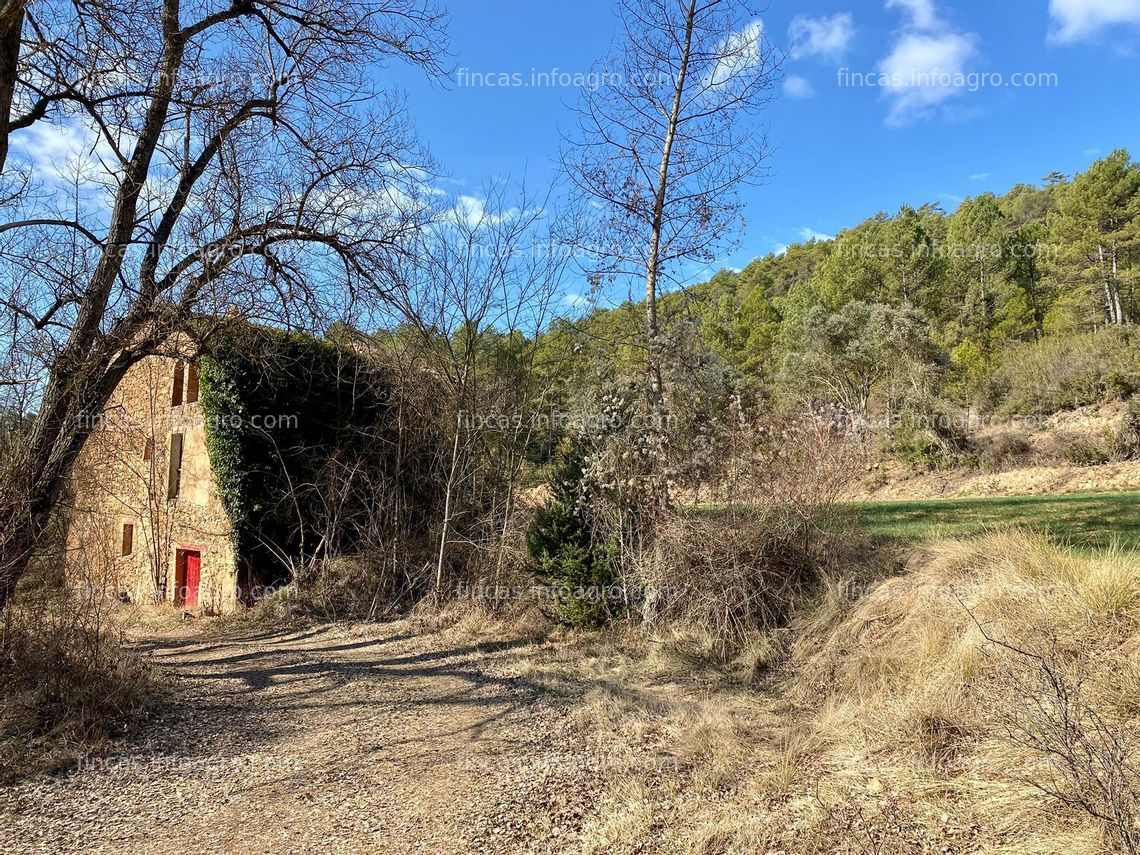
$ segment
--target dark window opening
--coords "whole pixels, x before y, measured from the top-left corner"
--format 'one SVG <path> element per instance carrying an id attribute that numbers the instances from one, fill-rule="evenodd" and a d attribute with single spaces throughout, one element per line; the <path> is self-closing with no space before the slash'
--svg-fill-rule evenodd
<path id="1" fill-rule="evenodd" d="M 154 437 L 148 437 L 145 442 L 143 457 L 143 461 L 153 461 L 155 450 L 155 442 Z"/>
<path id="2" fill-rule="evenodd" d="M 182 462 L 183 434 L 179 433 L 171 433 L 167 499 L 175 499 L 179 496 Z"/>
<path id="3" fill-rule="evenodd" d="M 128 556 L 132 554 L 133 550 L 133 545 L 134 525 L 126 522 L 122 527 L 121 550 L 121 555 Z"/>
<path id="4" fill-rule="evenodd" d="M 199 398 L 199 377 L 196 363 L 190 363 L 187 368 L 187 375 L 185 389 L 185 403 L 191 403 L 197 402 Z"/>
<path id="5" fill-rule="evenodd" d="M 184 364 L 182 360 L 176 360 L 174 366 L 171 406 L 177 406 L 183 403 L 184 377 Z"/>

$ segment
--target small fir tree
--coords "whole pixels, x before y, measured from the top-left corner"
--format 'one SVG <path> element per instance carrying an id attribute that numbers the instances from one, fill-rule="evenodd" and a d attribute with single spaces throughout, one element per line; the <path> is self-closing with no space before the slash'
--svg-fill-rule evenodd
<path id="1" fill-rule="evenodd" d="M 534 561 L 533 570 L 551 594 L 550 614 L 558 622 L 579 627 L 600 626 L 612 617 L 608 593 L 613 589 L 613 572 L 598 534 L 589 521 L 584 502 L 584 468 L 583 453 L 579 443 L 571 443 L 562 449 L 551 483 L 553 495 L 550 501 L 537 511 L 527 536 L 528 549 Z"/>

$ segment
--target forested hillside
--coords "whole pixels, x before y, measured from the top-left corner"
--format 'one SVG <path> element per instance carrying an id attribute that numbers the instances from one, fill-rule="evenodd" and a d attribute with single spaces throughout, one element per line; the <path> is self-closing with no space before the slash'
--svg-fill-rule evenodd
<path id="1" fill-rule="evenodd" d="M 1140 317 L 1136 282 L 1140 261 L 1140 165 L 1121 149 L 1072 178 L 1054 172 L 1038 186 L 1019 184 L 1000 197 L 988 192 L 965 200 L 952 212 L 935 203 L 908 205 L 893 213 L 881 212 L 827 240 L 812 240 L 757 259 L 740 271 L 722 270 L 707 282 L 663 296 L 660 302 L 675 396 L 688 396 L 698 387 L 781 408 L 807 401 L 837 405 L 856 415 L 914 413 L 971 408 L 989 413 L 1034 415 L 1130 394 L 1140 382 L 1140 351 L 1131 327 Z M 644 309 L 629 303 L 610 309 L 597 309 L 579 322 L 561 321 L 543 338 L 542 352 L 564 405 L 588 395 L 599 385 L 638 375 L 644 360 L 635 343 L 644 339 Z"/>

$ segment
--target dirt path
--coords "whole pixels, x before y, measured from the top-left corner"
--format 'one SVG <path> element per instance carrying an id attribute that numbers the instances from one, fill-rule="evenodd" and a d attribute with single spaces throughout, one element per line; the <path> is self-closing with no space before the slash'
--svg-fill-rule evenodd
<path id="1" fill-rule="evenodd" d="M 0 853 L 251 853 L 560 852 L 571 848 L 599 781 L 595 763 L 575 747 L 561 713 L 526 682 L 505 675 L 514 644 L 478 647 L 444 634 L 413 636 L 400 623 L 361 630 L 327 627 L 222 640 L 183 636 L 152 639 L 143 645 L 171 682 L 171 696 L 152 721 L 115 753 L 94 759 L 69 774 L 0 791 Z"/>

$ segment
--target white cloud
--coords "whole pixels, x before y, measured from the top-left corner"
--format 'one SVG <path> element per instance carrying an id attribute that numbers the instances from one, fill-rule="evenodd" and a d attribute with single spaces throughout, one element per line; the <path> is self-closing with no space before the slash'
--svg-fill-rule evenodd
<path id="1" fill-rule="evenodd" d="M 809 81 L 801 76 L 792 75 L 786 78 L 784 82 L 784 91 L 789 97 L 805 99 L 810 98 L 814 95 L 814 91 Z"/>
<path id="2" fill-rule="evenodd" d="M 93 129 L 79 122 L 55 124 L 41 120 L 12 135 L 12 146 L 29 164 L 36 178 L 50 183 L 95 182 L 109 180 L 118 164 L 113 151 L 102 136 Z"/>
<path id="3" fill-rule="evenodd" d="M 886 9 L 901 9 L 909 18 L 909 26 L 914 29 L 927 31 L 941 28 L 943 23 L 936 13 L 933 0 L 887 0 Z"/>
<path id="4" fill-rule="evenodd" d="M 455 203 L 450 213 L 457 221 L 464 221 L 471 228 L 496 225 L 512 219 L 520 214 L 519 209 L 514 207 L 495 211 L 488 210 L 486 206 L 486 200 L 466 194 L 459 194 L 455 199 Z"/>
<path id="5" fill-rule="evenodd" d="M 790 55 L 792 59 L 815 56 L 836 60 L 842 57 L 853 39 L 855 30 L 851 13 L 843 12 L 828 17 L 814 18 L 798 15 L 792 20 L 789 26 Z"/>
<path id="6" fill-rule="evenodd" d="M 887 118 L 888 124 L 902 125 L 927 116 L 942 102 L 966 90 L 958 83 L 966 74 L 966 63 L 976 55 L 975 35 L 950 32 L 936 33 L 913 33 L 903 33 L 889 55 L 880 61 L 879 69 L 882 74 L 885 94 L 893 102 Z"/>
<path id="7" fill-rule="evenodd" d="M 1096 147 L 1084 149 L 1083 154 L 1086 156 L 1099 156 L 1101 153 L 1101 149 Z"/>
<path id="8" fill-rule="evenodd" d="M 979 172 L 981 173 L 976 173 L 969 176 L 969 180 L 974 181 L 979 181 L 984 180 L 990 177 L 991 173 L 987 172 Z"/>
<path id="9" fill-rule="evenodd" d="M 1140 0 L 1050 0 L 1049 11 L 1053 26 L 1049 35 L 1050 40 L 1059 43 L 1070 43 L 1092 37 L 1107 27 L 1125 25 L 1140 26 Z"/>
<path id="10" fill-rule="evenodd" d="M 763 49 L 764 26 L 762 21 L 758 19 L 745 26 L 741 31 L 730 34 L 719 46 L 717 63 L 707 77 L 705 85 L 720 86 L 729 83 L 761 60 Z"/>
<path id="11" fill-rule="evenodd" d="M 589 298 L 581 294 L 575 293 L 566 293 L 562 299 L 562 303 L 568 307 L 574 309 L 581 309 L 590 306 L 591 302 Z"/>
<path id="12" fill-rule="evenodd" d="M 887 125 L 902 125 L 937 114 L 948 120 L 973 118 L 977 111 L 944 105 L 944 101 L 967 90 L 976 91 L 976 74 L 967 73 L 966 64 L 975 57 L 978 38 L 975 34 L 958 32 L 938 14 L 934 0 L 885 0 L 886 9 L 900 10 L 905 18 L 901 31 L 897 34 L 889 54 L 879 61 L 878 85 L 882 87 L 885 98 L 892 102 L 887 118 Z"/>
<path id="13" fill-rule="evenodd" d="M 835 236 L 812 229 L 808 227 L 800 227 L 797 231 L 802 240 L 806 241 L 811 240 L 827 241 L 834 240 Z"/>

